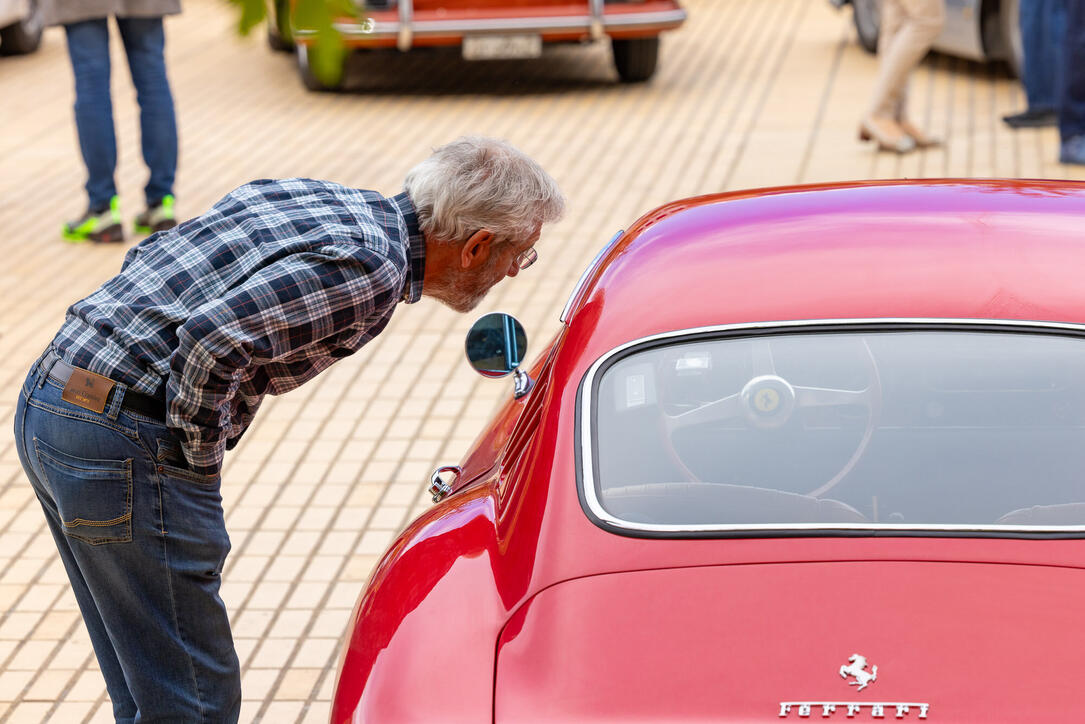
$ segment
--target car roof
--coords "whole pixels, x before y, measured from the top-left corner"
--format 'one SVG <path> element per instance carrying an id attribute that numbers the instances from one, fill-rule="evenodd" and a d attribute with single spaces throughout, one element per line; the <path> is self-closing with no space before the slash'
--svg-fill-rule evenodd
<path id="1" fill-rule="evenodd" d="M 1085 322 L 1085 238 L 1085 183 L 1060 181 L 960 180 L 926 180 L 852 183 L 767 189 L 700 197 L 668 204 L 643 216 L 602 254 L 571 301 L 565 320 L 570 326 L 591 325 L 587 335 L 596 351 L 656 333 L 697 327 L 764 321 L 893 318 L 989 319 Z"/>
<path id="2" fill-rule="evenodd" d="M 520 532 L 510 539 L 509 560 L 532 560 L 530 587 L 537 591 L 559 581 L 607 572 L 767 560 L 824 560 L 883 555 L 884 538 L 805 538 L 797 548 L 786 538 L 731 540 L 721 548 L 711 538 L 658 541 L 616 534 L 590 521 L 572 475 L 581 463 L 579 446 L 588 369 L 607 360 L 613 350 L 650 335 L 696 328 L 774 321 L 849 319 L 977 319 L 1047 321 L 1085 325 L 1085 242 L 1085 184 L 1072 182 L 927 180 L 851 183 L 758 190 L 694 198 L 669 204 L 644 215 L 599 255 L 568 304 L 565 326 L 548 357 L 544 398 L 535 398 L 542 411 L 533 449 L 517 460 L 530 462 L 510 474 L 500 519 Z M 989 540 L 962 538 L 953 549 L 972 560 L 1001 560 L 1007 549 L 992 546 Z M 916 538 L 894 548 L 902 556 L 923 559 L 945 555 L 945 540 Z M 1051 549 L 1014 549 L 1014 553 L 1048 561 Z M 1080 541 L 1057 555 L 1080 555 Z"/>

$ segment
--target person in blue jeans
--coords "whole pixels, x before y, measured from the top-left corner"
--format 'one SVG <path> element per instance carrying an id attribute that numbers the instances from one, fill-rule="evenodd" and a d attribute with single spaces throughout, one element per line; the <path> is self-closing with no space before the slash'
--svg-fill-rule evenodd
<path id="1" fill-rule="evenodd" d="M 1019 21 L 1023 50 L 1022 83 L 1026 93 L 1027 107 L 1025 111 L 1003 117 L 1004 122 L 1012 128 L 1052 126 L 1056 125 L 1064 62 L 1064 40 L 1067 17 L 1067 0 L 1020 0 L 1019 11 Z"/>
<path id="2" fill-rule="evenodd" d="M 1085 165 L 1085 0 L 1069 0 L 1068 20 L 1065 31 L 1065 53 L 1059 113 L 1059 127 L 1061 140 L 1060 162 L 1068 164 Z"/>
<path id="3" fill-rule="evenodd" d="M 259 180 L 237 188 L 203 215 L 145 239 L 127 256 L 119 274 L 70 308 L 51 344 L 32 366 L 19 395 L 14 421 L 17 452 L 56 544 L 104 676 L 117 722 L 232 724 L 239 719 L 242 677 L 219 584 L 230 548 L 220 491 L 222 461 L 248 428 L 266 395 L 287 393 L 362 347 L 383 331 L 401 304 L 414 304 L 425 294 L 462 313 L 472 310 L 493 286 L 533 264 L 543 225 L 561 217 L 565 202 L 555 181 L 532 159 L 497 139 L 467 138 L 442 146 L 407 175 L 403 192 L 391 197 L 314 179 Z"/>
<path id="4" fill-rule="evenodd" d="M 142 155 L 151 173 L 145 189 L 146 209 L 134 219 L 135 232 L 145 234 L 175 226 L 173 187 L 179 151 L 174 105 L 165 69 L 163 15 L 179 13 L 181 0 L 58 0 L 46 6 L 53 14 L 49 22 L 64 25 L 75 84 L 75 116 L 79 145 L 87 171 L 86 190 L 89 202 L 83 215 L 64 224 L 62 236 L 70 242 L 120 242 L 125 238 L 114 176 L 117 154 L 110 88 L 109 17 L 115 16 L 140 107 Z"/>

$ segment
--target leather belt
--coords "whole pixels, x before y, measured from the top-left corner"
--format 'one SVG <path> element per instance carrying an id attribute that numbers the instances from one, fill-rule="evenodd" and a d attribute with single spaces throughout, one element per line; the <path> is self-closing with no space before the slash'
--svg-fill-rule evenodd
<path id="1" fill-rule="evenodd" d="M 147 417 L 164 422 L 166 418 L 166 404 L 164 396 L 160 397 L 139 393 L 126 386 L 121 406 L 122 409 L 138 413 Z M 42 359 L 42 366 L 49 371 L 47 375 L 62 385 L 66 385 L 76 368 L 68 364 L 55 353 L 51 348 Z M 111 395 L 116 393 L 115 387 Z"/>

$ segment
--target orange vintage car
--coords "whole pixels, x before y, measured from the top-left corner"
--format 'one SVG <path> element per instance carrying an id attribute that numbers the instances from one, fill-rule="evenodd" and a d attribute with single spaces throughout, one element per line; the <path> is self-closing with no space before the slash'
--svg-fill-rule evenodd
<path id="1" fill-rule="evenodd" d="M 397 48 L 403 52 L 422 47 L 459 46 L 465 59 L 474 60 L 539 58 L 545 43 L 588 43 L 609 39 L 618 76 L 624 82 L 640 82 L 651 78 L 657 67 L 661 32 L 679 27 L 688 16 L 677 0 L 367 0 L 364 11 L 356 18 L 342 18 L 334 24 L 349 49 Z M 272 0 L 269 10 L 268 37 L 272 49 L 296 51 L 301 79 L 310 90 L 333 90 L 339 85 L 313 72 L 313 35 L 292 23 L 291 0 Z"/>

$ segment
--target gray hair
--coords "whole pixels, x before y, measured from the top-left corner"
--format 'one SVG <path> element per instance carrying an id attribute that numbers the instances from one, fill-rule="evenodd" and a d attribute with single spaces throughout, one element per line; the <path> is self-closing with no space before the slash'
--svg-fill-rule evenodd
<path id="1" fill-rule="evenodd" d="M 418 213 L 420 227 L 427 238 L 443 242 L 462 241 L 479 229 L 488 229 L 501 241 L 525 239 L 544 223 L 556 222 L 564 213 L 565 201 L 556 183 L 539 164 L 508 143 L 497 139 L 473 136 L 462 138 L 437 148 L 431 156 L 414 167 L 406 176 L 404 187 Z"/>

